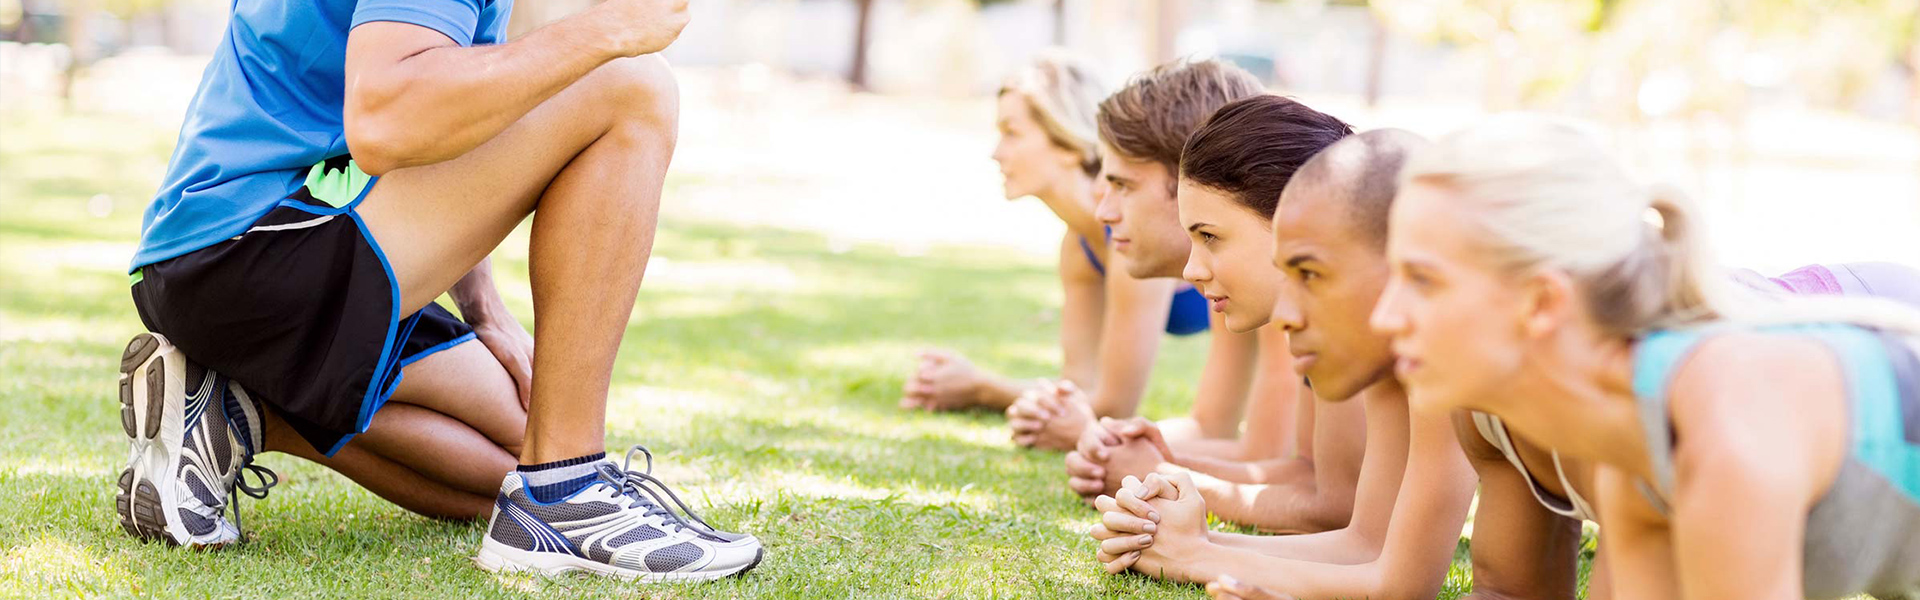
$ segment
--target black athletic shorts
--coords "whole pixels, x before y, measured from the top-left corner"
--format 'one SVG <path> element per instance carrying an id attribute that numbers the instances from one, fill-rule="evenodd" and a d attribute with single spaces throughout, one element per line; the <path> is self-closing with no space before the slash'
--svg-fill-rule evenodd
<path id="1" fill-rule="evenodd" d="M 365 431 L 375 413 L 393 393 L 403 367 L 430 354 L 473 339 L 473 329 L 436 303 L 410 315 L 399 315 L 400 293 L 390 265 L 355 209 L 374 181 L 362 175 L 348 195 L 336 184 L 347 169 L 357 171 L 343 157 L 315 166 L 316 175 L 239 236 L 135 271 L 131 295 L 147 329 L 164 336 L 197 363 L 231 377 L 278 414 L 317 450 L 332 456 L 356 433 Z"/>

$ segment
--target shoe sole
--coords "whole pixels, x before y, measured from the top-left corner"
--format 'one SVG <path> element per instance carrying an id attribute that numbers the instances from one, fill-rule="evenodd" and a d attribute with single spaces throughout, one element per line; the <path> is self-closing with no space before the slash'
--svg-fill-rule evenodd
<path id="1" fill-rule="evenodd" d="M 123 429 L 129 438 L 129 461 L 118 478 L 115 505 L 122 529 L 137 538 L 162 541 L 170 545 L 207 549 L 226 546 L 235 540 L 221 539 L 220 529 L 196 539 L 167 507 L 178 506 L 178 486 L 167 480 L 156 486 L 155 479 L 172 473 L 184 449 L 178 443 L 184 436 L 184 358 L 162 336 L 143 332 L 130 341 L 121 358 L 119 382 L 119 398 Z"/>
<path id="2" fill-rule="evenodd" d="M 480 550 L 473 560 L 483 569 L 495 573 L 532 572 L 551 577 L 575 573 L 581 573 L 618 578 L 645 583 L 678 583 L 703 582 L 744 575 L 759 565 L 764 557 L 764 548 L 756 549 L 756 555 L 749 563 L 729 570 L 684 572 L 654 573 L 631 570 L 566 554 L 527 551 L 498 543 L 489 537 L 484 539 Z"/>

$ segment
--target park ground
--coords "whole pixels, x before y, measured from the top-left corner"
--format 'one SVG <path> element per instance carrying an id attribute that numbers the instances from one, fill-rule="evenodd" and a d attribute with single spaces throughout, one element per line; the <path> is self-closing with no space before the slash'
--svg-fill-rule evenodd
<path id="1" fill-rule="evenodd" d="M 254 542 L 223 552 L 185 552 L 127 537 L 112 511 L 113 478 L 126 460 L 114 397 L 115 362 L 125 341 L 142 330 L 127 297 L 125 267 L 137 237 L 140 214 L 170 151 L 173 131 L 138 119 L 53 112 L 6 113 L 0 160 L 0 492 L 11 501 L 0 502 L 0 597 L 535 597 L 624 596 L 674 598 L 1200 598 L 1199 588 L 1101 573 L 1085 532 L 1096 516 L 1065 489 L 1059 454 L 1013 448 L 998 414 L 908 414 L 894 405 L 915 351 L 930 346 L 954 348 L 1012 373 L 1039 376 L 1055 368 L 1058 285 L 1044 257 L 992 244 L 935 244 L 911 251 L 812 231 L 733 223 L 669 207 L 646 283 L 625 338 L 611 393 L 609 450 L 645 443 L 661 459 L 664 476 L 714 523 L 754 533 L 769 545 L 769 559 L 749 576 L 710 584 L 645 587 L 592 579 L 492 575 L 469 563 L 484 527 L 429 520 L 404 512 L 325 469 L 279 454 L 261 459 L 284 478 L 268 499 L 240 503 Z M 1156 418 L 1180 413 L 1205 351 L 1199 339 L 1168 339 L 1143 410 Z M 502 284 L 513 310 L 530 323 L 523 230 L 495 257 Z M 1469 576 L 1459 561 L 1442 598 L 1460 595 Z M 668 198 L 696 183 L 678 176 L 670 180 Z"/>

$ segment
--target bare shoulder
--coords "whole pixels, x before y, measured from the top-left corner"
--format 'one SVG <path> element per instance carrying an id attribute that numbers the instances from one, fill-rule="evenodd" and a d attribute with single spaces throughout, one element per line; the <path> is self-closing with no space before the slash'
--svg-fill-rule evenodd
<path id="1" fill-rule="evenodd" d="M 1059 257 L 1059 269 L 1062 279 L 1067 282 L 1088 284 L 1098 287 L 1103 276 L 1095 269 L 1086 251 L 1081 245 L 1081 238 L 1069 231 L 1062 238 Z"/>
<path id="2" fill-rule="evenodd" d="M 1670 390 L 1675 420 L 1692 411 L 1731 411 L 1750 412 L 1769 403 L 1803 403 L 1808 396 L 1843 391 L 1838 358 L 1823 343 L 1808 337 L 1786 332 L 1732 332 L 1713 336 L 1703 341 L 1674 371 Z"/>
<path id="3" fill-rule="evenodd" d="M 1777 485 L 1797 487 L 1829 474 L 1844 453 L 1846 389 L 1838 357 L 1820 341 L 1790 332 L 1742 332 L 1719 335 L 1704 341 L 1673 376 L 1669 408 L 1676 437 L 1675 460 L 1684 493 L 1690 473 L 1725 483 L 1725 478 L 1773 480 Z"/>
<path id="4" fill-rule="evenodd" d="M 1476 422 L 1473 412 L 1465 410 L 1456 410 L 1451 413 L 1451 422 L 1457 441 L 1468 458 L 1475 463 L 1490 462 L 1505 462 L 1504 454 L 1483 436 Z"/>

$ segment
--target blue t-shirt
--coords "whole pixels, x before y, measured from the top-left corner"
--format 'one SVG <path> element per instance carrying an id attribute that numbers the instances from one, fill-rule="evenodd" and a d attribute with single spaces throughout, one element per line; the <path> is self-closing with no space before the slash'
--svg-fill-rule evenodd
<path id="1" fill-rule="evenodd" d="M 409 23 L 436 30 L 463 46 L 498 43 L 503 37 L 513 0 L 235 0 L 227 32 L 206 70 L 185 119 L 162 186 L 144 216 L 140 244 L 132 264 L 134 268 L 186 254 L 240 234 L 302 184 L 306 170 L 318 163 L 348 152 L 343 128 L 344 62 L 349 30 L 363 23 L 381 21 Z"/>

